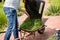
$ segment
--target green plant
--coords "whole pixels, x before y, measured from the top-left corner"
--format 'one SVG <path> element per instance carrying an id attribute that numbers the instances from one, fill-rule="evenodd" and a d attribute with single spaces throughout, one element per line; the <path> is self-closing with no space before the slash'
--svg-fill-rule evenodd
<path id="1" fill-rule="evenodd" d="M 7 28 L 7 22 L 6 17 L 3 13 L 1 14 L 0 15 L 0 31 L 5 29 L 6 26 Z"/>
<path id="2" fill-rule="evenodd" d="M 49 5 L 46 10 L 45 13 L 45 14 L 49 16 L 52 15 L 53 16 L 60 15 L 60 1 L 58 0 L 49 0 L 48 5 Z"/>
<path id="3" fill-rule="evenodd" d="M 20 8 L 24 8 L 24 5 L 23 0 L 21 0 L 20 3 Z"/>
<path id="4" fill-rule="evenodd" d="M 5 28 L 6 26 L 7 28 L 7 22 L 6 17 L 3 11 L 3 9 L 4 8 L 0 7 L 0 32 L 2 32 Z"/>
<path id="5" fill-rule="evenodd" d="M 51 36 L 46 40 L 56 40 L 56 38 L 55 34 Z"/>
<path id="6" fill-rule="evenodd" d="M 60 7 L 58 7 L 54 5 L 50 5 L 47 9 L 45 13 L 47 15 L 52 15 L 53 16 L 60 15 Z"/>

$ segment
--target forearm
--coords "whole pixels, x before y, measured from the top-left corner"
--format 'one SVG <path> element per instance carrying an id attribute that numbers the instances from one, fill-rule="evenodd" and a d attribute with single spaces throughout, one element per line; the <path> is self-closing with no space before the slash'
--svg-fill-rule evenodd
<path id="1" fill-rule="evenodd" d="M 26 0 L 23 0 L 24 3 L 26 3 Z"/>
<path id="2" fill-rule="evenodd" d="M 26 11 L 26 10 L 19 8 L 18 10 L 25 13 L 28 17 L 29 15 Z"/>

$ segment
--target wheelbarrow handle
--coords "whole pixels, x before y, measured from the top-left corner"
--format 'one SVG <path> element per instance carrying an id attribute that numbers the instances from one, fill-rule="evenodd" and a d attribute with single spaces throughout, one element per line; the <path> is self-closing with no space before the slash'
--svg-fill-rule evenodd
<path id="1" fill-rule="evenodd" d="M 45 2 L 46 1 L 40 1 L 40 6 L 42 5 L 42 9 L 41 6 L 40 9 L 41 9 L 39 13 L 41 14 L 41 18 L 44 10 Z"/>

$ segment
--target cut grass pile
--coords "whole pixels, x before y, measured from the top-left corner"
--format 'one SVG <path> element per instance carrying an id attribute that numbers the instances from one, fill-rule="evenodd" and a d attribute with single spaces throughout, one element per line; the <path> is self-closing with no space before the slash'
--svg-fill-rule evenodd
<path id="1" fill-rule="evenodd" d="M 32 18 L 31 20 L 31 18 L 27 18 L 20 26 L 21 29 L 27 30 L 31 30 L 32 31 L 37 29 L 41 27 L 42 23 L 42 19 L 36 19 Z"/>

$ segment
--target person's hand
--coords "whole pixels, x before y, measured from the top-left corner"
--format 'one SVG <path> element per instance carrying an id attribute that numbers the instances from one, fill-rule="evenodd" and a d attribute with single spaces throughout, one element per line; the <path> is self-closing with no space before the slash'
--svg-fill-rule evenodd
<path id="1" fill-rule="evenodd" d="M 27 13 L 25 14 L 29 17 L 31 16 Z"/>
<path id="2" fill-rule="evenodd" d="M 18 9 L 19 13 L 20 11 L 24 13 L 29 17 L 31 16 L 27 13 L 27 11 L 26 10 L 19 8 Z"/>
<path id="3" fill-rule="evenodd" d="M 20 12 L 20 8 L 18 8 L 18 12 Z"/>
<path id="4" fill-rule="evenodd" d="M 26 3 L 26 0 L 23 0 L 24 3 Z"/>

